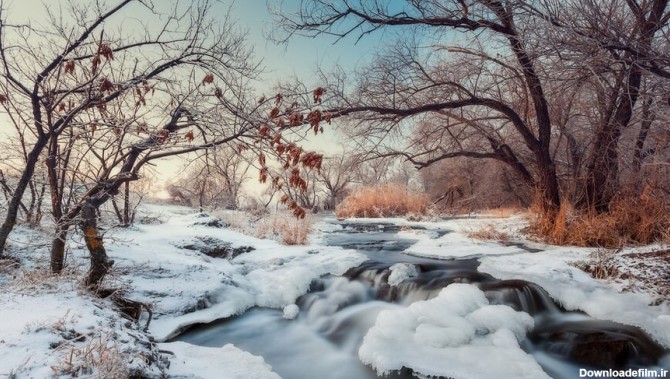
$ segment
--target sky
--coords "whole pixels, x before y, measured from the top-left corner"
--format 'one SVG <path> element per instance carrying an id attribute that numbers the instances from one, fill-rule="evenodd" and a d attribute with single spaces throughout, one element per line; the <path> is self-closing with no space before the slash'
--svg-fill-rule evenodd
<path id="1" fill-rule="evenodd" d="M 296 77 L 309 87 L 315 88 L 321 84 L 314 79 L 318 66 L 326 73 L 338 65 L 347 72 L 351 72 L 369 63 L 377 52 L 385 43 L 383 34 L 379 33 L 358 40 L 351 36 L 338 41 L 333 36 L 321 36 L 314 38 L 295 36 L 286 44 L 277 44 L 267 38 L 275 26 L 268 8 L 275 8 L 282 4 L 282 10 L 296 10 L 302 0 L 237 0 L 231 2 L 231 16 L 239 26 L 248 30 L 248 39 L 258 58 L 262 60 L 265 71 L 258 86 L 259 90 L 266 95 L 273 96 L 272 87 L 280 81 L 286 81 Z M 338 139 L 326 130 L 322 138 L 316 138 L 309 142 L 309 147 L 329 153 L 338 153 L 342 148 L 332 142 Z"/>
<path id="2" fill-rule="evenodd" d="M 352 69 L 369 61 L 377 48 L 383 44 L 382 34 L 373 34 L 358 41 L 354 38 L 346 38 L 337 43 L 334 37 L 323 36 L 316 39 L 296 37 L 287 44 L 278 45 L 266 38 L 273 30 L 273 17 L 267 9 L 281 6 L 281 10 L 296 10 L 302 0 L 215 0 L 214 11 L 219 13 L 223 21 L 229 8 L 231 19 L 240 29 L 248 31 L 248 44 L 254 48 L 257 58 L 263 60 L 266 71 L 265 79 L 270 87 L 278 80 L 295 75 L 302 77 L 310 77 L 317 65 L 328 68 L 338 64 L 347 69 Z M 66 0 L 0 0 L 0 4 L 5 8 L 10 19 L 15 22 L 25 22 L 29 20 L 35 23 L 42 23 L 46 21 L 45 6 L 55 8 L 66 4 Z M 149 24 L 157 21 L 153 19 L 137 19 L 134 14 L 121 13 L 126 19 L 122 20 L 124 27 L 131 27 L 134 21 Z M 106 4 L 113 5 L 121 0 L 108 0 Z M 166 4 L 166 0 L 152 0 L 158 4 Z M 177 0 L 182 4 L 189 4 L 188 0 Z M 86 0 L 75 0 L 76 4 Z M 217 18 L 213 13 L 212 17 Z"/>
<path id="3" fill-rule="evenodd" d="M 308 87 L 320 85 L 314 81 L 317 66 L 326 72 L 338 65 L 347 71 L 351 71 L 369 62 L 373 57 L 376 50 L 384 43 L 382 34 L 374 34 L 357 41 L 355 38 L 345 38 L 336 43 L 336 38 L 325 36 L 314 39 L 296 36 L 286 44 L 278 45 L 268 39 L 274 28 L 273 17 L 267 8 L 297 9 L 301 0 L 220 0 L 213 8 L 223 19 L 230 10 L 230 17 L 238 28 L 247 32 L 247 44 L 253 47 L 256 58 L 262 61 L 264 71 L 256 85 L 258 91 L 273 96 L 272 89 L 278 82 L 296 77 L 305 82 Z M 47 5 L 52 8 L 67 7 L 67 1 L 41 0 L 0 0 L 6 16 L 14 23 L 30 22 L 39 25 L 48 22 L 45 9 Z M 306 143 L 306 148 L 329 154 L 334 154 L 342 150 L 339 137 L 332 129 Z M 123 17 L 114 21 L 122 25 L 124 32 L 143 23 L 150 25 L 153 21 L 131 12 L 119 14 Z M 159 163 L 157 167 L 158 177 L 172 178 L 183 166 L 180 160 L 174 159 Z M 263 190 L 256 184 L 256 180 L 249 180 L 248 189 L 255 193 L 259 193 Z M 163 0 L 154 0 L 155 4 L 162 6 L 168 3 Z M 116 4 L 121 0 L 108 0 L 108 6 Z M 182 6 L 190 6 L 189 1 L 181 2 Z M 216 18 L 218 14 L 211 14 Z"/>
<path id="4" fill-rule="evenodd" d="M 353 38 L 345 38 L 337 43 L 334 37 L 324 36 L 314 39 L 296 36 L 288 44 L 277 45 L 265 37 L 272 32 L 274 26 L 272 16 L 268 11 L 268 7 L 276 7 L 282 4 L 282 9 L 296 9 L 301 0 L 287 0 L 283 1 L 271 0 L 237 0 L 232 3 L 231 15 L 241 27 L 248 27 L 249 41 L 253 45 L 258 56 L 263 59 L 268 72 L 267 78 L 272 82 L 295 75 L 302 78 L 309 78 L 315 71 L 317 65 L 328 68 L 338 64 L 347 69 L 353 69 L 370 61 L 373 56 L 375 50 L 383 44 L 382 35 L 373 35 L 358 41 Z"/>

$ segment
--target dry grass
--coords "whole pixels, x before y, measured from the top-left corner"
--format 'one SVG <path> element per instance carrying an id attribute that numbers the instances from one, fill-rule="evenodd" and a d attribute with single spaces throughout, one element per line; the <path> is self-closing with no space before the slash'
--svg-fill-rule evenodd
<path id="1" fill-rule="evenodd" d="M 493 224 L 489 224 L 482 227 L 481 229 L 468 232 L 468 236 L 472 238 L 483 240 L 489 240 L 506 242 L 510 240 L 509 234 L 505 232 L 497 230 Z"/>
<path id="2" fill-rule="evenodd" d="M 272 238 L 277 240 L 286 245 L 303 245 L 308 243 L 307 238 L 313 224 L 310 218 L 298 219 L 289 215 L 274 214 L 260 219 L 256 224 L 256 236 L 260 238 Z"/>
<path id="3" fill-rule="evenodd" d="M 617 267 L 616 256 L 621 252 L 621 248 L 616 250 L 599 248 L 589 256 L 590 260 L 582 262 L 576 262 L 574 265 L 597 279 L 603 279 L 610 280 L 619 278 L 621 274 Z"/>
<path id="4" fill-rule="evenodd" d="M 47 267 L 30 268 L 26 267 L 19 268 L 14 272 L 11 280 L 7 285 L 10 290 L 16 293 L 26 294 L 30 294 L 36 291 L 57 291 L 61 289 L 63 284 L 66 283 L 73 289 L 78 288 L 79 284 L 78 280 L 83 276 L 84 268 L 78 265 L 69 265 L 59 274 L 55 274 Z"/>
<path id="5" fill-rule="evenodd" d="M 498 218 L 508 218 L 523 211 L 522 208 L 509 206 L 510 207 L 501 207 L 489 209 L 482 212 L 481 213 L 488 216 Z"/>
<path id="6" fill-rule="evenodd" d="M 132 358 L 120 351 L 115 341 L 106 334 L 88 338 L 88 342 L 84 344 L 78 344 L 73 342 L 62 345 L 55 349 L 63 352 L 62 359 L 59 365 L 51 367 L 56 375 L 70 375 L 74 376 L 89 375 L 93 375 L 97 378 L 112 379 L 129 377 L 130 372 L 126 366 L 126 362 Z"/>
<path id="7" fill-rule="evenodd" d="M 363 187 L 346 198 L 337 208 L 336 213 L 337 217 L 368 217 L 372 218 L 400 216 L 411 214 L 412 215 L 425 215 L 432 204 L 426 194 L 422 193 L 412 193 L 406 188 L 401 186 L 390 184 L 372 187 Z"/>
<path id="8" fill-rule="evenodd" d="M 266 214 L 258 218 L 246 213 L 237 213 L 233 215 L 229 214 L 223 214 L 219 216 L 233 229 L 245 234 L 261 238 L 274 239 L 286 245 L 303 245 L 308 243 L 308 236 L 312 228 L 313 222 L 308 216 L 303 219 L 298 219 L 287 213 Z"/>
<path id="9" fill-rule="evenodd" d="M 308 237 L 311 227 L 311 222 L 303 220 L 293 220 L 287 221 L 285 225 L 281 228 L 281 243 L 288 245 L 304 245 L 308 243 Z"/>
<path id="10" fill-rule="evenodd" d="M 639 245 L 670 241 L 670 204 L 646 190 L 641 196 L 622 196 L 612 202 L 609 212 L 597 214 L 593 212 L 578 211 L 564 201 L 553 223 L 548 222 L 546 217 L 538 217 L 531 225 L 532 231 L 553 244 L 614 248 L 627 245 Z"/>
<path id="11" fill-rule="evenodd" d="M 9 274 L 21 267 L 21 263 L 19 259 L 11 257 L 6 257 L 8 258 L 4 258 L 0 259 L 0 274 Z"/>

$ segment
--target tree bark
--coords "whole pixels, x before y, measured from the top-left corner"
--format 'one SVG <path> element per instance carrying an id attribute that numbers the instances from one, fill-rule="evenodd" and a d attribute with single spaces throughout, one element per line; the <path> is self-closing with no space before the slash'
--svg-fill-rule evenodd
<path id="1" fill-rule="evenodd" d="M 82 205 L 81 212 L 81 219 L 80 226 L 84 234 L 85 242 L 90 254 L 91 264 L 89 272 L 85 281 L 85 285 L 91 290 L 95 290 L 99 288 L 100 283 L 114 263 L 114 261 L 108 258 L 103 242 L 103 239 L 99 232 L 97 224 L 97 215 L 95 206 L 87 201 Z"/>
<path id="2" fill-rule="evenodd" d="M 652 124 L 655 118 L 655 114 L 651 110 L 651 106 L 653 101 L 650 95 L 643 104 L 642 109 L 642 120 L 636 141 L 633 160 L 633 171 L 639 174 L 642 167 L 642 162 L 645 156 L 643 152 L 646 139 Z"/>
<path id="3" fill-rule="evenodd" d="M 610 120 L 606 120 L 600 125 L 594 141 L 587 168 L 585 188 L 585 195 L 578 204 L 583 208 L 590 208 L 599 213 L 608 211 L 610 203 L 617 191 L 619 182 L 618 143 L 624 129 L 630 122 L 633 113 L 633 109 L 638 97 L 642 74 L 638 66 L 633 66 L 629 75 L 627 82 L 622 89 L 621 100 Z"/>
<path id="4" fill-rule="evenodd" d="M 536 188 L 539 193 L 543 215 L 552 223 L 559 210 L 561 202 L 560 193 L 556 171 L 550 152 L 552 128 L 548 105 L 543 89 L 542 83 L 534 68 L 533 61 L 527 53 L 519 37 L 515 34 L 507 38 L 522 69 L 524 80 L 534 106 L 538 131 L 537 142 L 527 147 L 533 151 L 536 161 L 538 178 Z"/>
<path id="5" fill-rule="evenodd" d="M 61 273 L 64 267 L 65 251 L 65 243 L 68 231 L 68 226 L 63 224 L 57 226 L 57 231 L 56 235 L 52 241 L 51 247 L 50 258 L 50 263 L 51 271 L 57 274 Z"/>
<path id="6" fill-rule="evenodd" d="M 46 160 L 47 169 L 51 199 L 52 216 L 56 225 L 56 231 L 55 236 L 52 242 L 50 259 L 50 263 L 52 272 L 57 274 L 61 272 L 64 266 L 64 259 L 65 239 L 67 232 L 67 226 L 63 219 L 62 198 L 62 194 L 60 190 L 58 176 L 58 167 L 59 147 L 57 139 L 53 138 L 49 146 L 49 155 Z"/>
<path id="7" fill-rule="evenodd" d="M 130 210 L 130 182 L 126 182 L 125 185 L 124 198 L 123 219 L 123 223 L 124 227 L 128 227 L 131 223 Z"/>

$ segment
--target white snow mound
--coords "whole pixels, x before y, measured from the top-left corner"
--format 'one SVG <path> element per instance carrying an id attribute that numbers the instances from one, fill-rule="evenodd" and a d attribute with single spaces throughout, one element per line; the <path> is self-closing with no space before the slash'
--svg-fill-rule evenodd
<path id="1" fill-rule="evenodd" d="M 220 348 L 198 346 L 183 342 L 159 343 L 160 348 L 174 353 L 175 357 L 171 359 L 169 373 L 170 377 L 209 379 L 282 379 L 279 375 L 272 371 L 271 366 L 265 362 L 263 358 L 241 350 L 230 343 Z"/>
<path id="2" fill-rule="evenodd" d="M 283 309 L 283 318 L 286 319 L 290 320 L 294 319 L 298 316 L 299 312 L 299 307 L 295 304 L 288 304 L 290 305 L 286 305 Z"/>
<path id="3" fill-rule="evenodd" d="M 406 279 L 417 276 L 418 272 L 416 268 L 413 264 L 402 263 L 398 263 L 391 266 L 390 269 L 391 272 L 388 278 L 388 284 L 392 286 L 396 286 Z"/>
<path id="4" fill-rule="evenodd" d="M 452 284 L 442 290 L 437 297 L 426 301 L 415 302 L 406 308 L 385 310 L 380 313 L 375 324 L 366 335 L 359 351 L 359 359 L 376 369 L 379 374 L 386 374 L 407 367 L 423 375 L 445 376 L 457 379 L 487 379 L 493 377 L 504 379 L 530 379 L 549 378 L 536 361 L 519 347 L 519 343 L 534 324 L 532 317 L 526 313 L 516 311 L 505 305 L 490 305 L 483 292 L 475 286 L 467 284 Z"/>

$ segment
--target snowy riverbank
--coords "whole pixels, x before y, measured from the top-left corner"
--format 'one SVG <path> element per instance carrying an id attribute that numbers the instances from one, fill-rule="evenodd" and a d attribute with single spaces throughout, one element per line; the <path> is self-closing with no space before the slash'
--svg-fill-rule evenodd
<path id="1" fill-rule="evenodd" d="M 316 225 L 309 246 L 284 246 L 273 240 L 262 240 L 230 230 L 216 219 L 187 208 L 170 206 L 145 206 L 141 219 L 147 222 L 125 230 L 110 231 L 107 236 L 109 254 L 116 263 L 104 286 L 122 289 L 127 298 L 151 305 L 153 315 L 146 334 L 142 329 L 149 319 L 145 311 L 139 324 L 126 320 L 115 311 L 110 301 L 91 297 L 77 284 L 85 269 L 86 258 L 80 242 L 70 242 L 69 272 L 56 281 L 47 272 L 47 249 L 45 236 L 22 228 L 12 235 L 12 259 L 0 262 L 2 321 L 0 325 L 0 378 L 36 378 L 74 375 L 100 377 L 108 370 L 112 378 L 118 369 L 124 373 L 141 372 L 148 376 L 182 378 L 279 378 L 264 361 L 229 344 L 220 348 L 200 347 L 179 342 L 163 343 L 186 326 L 236 315 L 254 306 L 280 308 L 293 305 L 296 298 L 308 291 L 311 281 L 325 274 L 339 275 L 366 259 L 355 251 L 325 245 L 322 235 L 337 227 L 322 219 Z M 667 304 L 653 305 L 651 296 L 644 292 L 620 293 L 621 283 L 595 280 L 569 263 L 588 259 L 592 249 L 546 246 L 524 240 L 519 231 L 524 223 L 523 218 L 466 218 L 432 222 L 410 222 L 399 219 L 375 220 L 405 225 L 421 225 L 425 230 L 408 229 L 399 233 L 418 241 L 406 251 L 412 254 L 444 258 L 478 257 L 481 262 L 479 270 L 501 278 L 525 279 L 538 284 L 567 309 L 581 309 L 593 316 L 639 326 L 664 346 L 670 347 L 670 311 Z M 467 234 L 492 223 L 508 232 L 516 245 L 474 240 Z M 385 352 L 371 338 L 364 356 L 382 356 Z M 383 335 L 383 323 L 375 327 L 376 336 Z M 628 251 L 643 252 L 661 248 L 648 247 Z M 524 326 L 513 334 L 523 335 Z M 542 250 L 538 253 L 528 252 L 528 248 Z M 422 305 L 425 312 L 430 303 Z"/>

